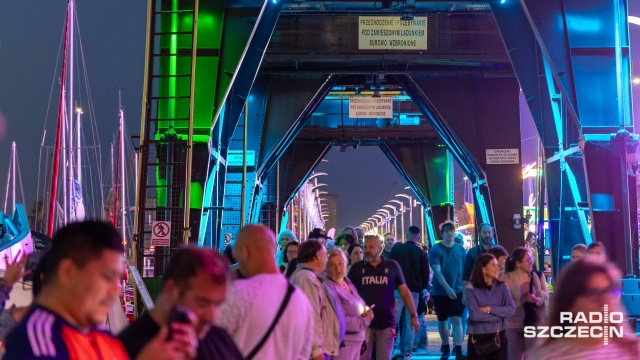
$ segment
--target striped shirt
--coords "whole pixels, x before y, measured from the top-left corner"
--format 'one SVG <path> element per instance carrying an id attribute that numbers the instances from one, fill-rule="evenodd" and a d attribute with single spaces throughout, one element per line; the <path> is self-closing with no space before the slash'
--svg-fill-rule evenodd
<path id="1" fill-rule="evenodd" d="M 120 342 L 107 331 L 92 329 L 88 332 L 83 332 L 53 312 L 39 305 L 33 305 L 27 314 L 17 326 L 9 334 L 5 342 L 6 351 L 2 360 L 128 360 L 129 358 Z"/>

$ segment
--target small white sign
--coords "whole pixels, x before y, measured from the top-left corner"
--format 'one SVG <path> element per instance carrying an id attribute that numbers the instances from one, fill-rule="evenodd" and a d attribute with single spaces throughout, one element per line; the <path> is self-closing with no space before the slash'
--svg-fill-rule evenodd
<path id="1" fill-rule="evenodd" d="M 243 167 L 243 150 L 229 150 L 227 158 L 227 166 L 230 167 L 236 166 L 237 167 Z M 255 166 L 255 150 L 248 150 L 246 159 L 247 163 L 247 167 L 251 167 Z"/>
<path id="2" fill-rule="evenodd" d="M 519 149 L 486 149 L 486 165 L 495 165 L 516 164 L 520 164 Z"/>
<path id="3" fill-rule="evenodd" d="M 359 16 L 359 31 L 358 48 L 361 50 L 427 50 L 427 17 L 414 17 L 410 20 L 404 20 L 399 16 Z"/>
<path id="4" fill-rule="evenodd" d="M 138 271 L 136 267 L 132 265 L 129 265 L 129 270 L 134 280 L 134 284 L 135 284 L 139 292 L 144 303 L 148 310 L 152 310 L 154 306 L 154 303 L 145 285 L 143 280 Z"/>
<path id="5" fill-rule="evenodd" d="M 393 101 L 392 97 L 351 97 L 349 100 L 349 118 L 393 118 Z"/>
<path id="6" fill-rule="evenodd" d="M 170 246 L 171 221 L 153 221 L 152 226 L 152 234 L 151 245 L 157 247 L 162 246 L 166 247 Z"/>

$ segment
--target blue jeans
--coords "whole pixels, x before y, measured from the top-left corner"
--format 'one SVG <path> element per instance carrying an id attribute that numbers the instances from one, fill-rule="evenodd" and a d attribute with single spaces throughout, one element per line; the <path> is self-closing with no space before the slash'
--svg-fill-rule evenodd
<path id="1" fill-rule="evenodd" d="M 395 341 L 395 347 L 401 350 L 402 353 L 412 353 L 415 336 L 416 335 L 411 327 L 411 314 L 417 313 L 416 312 L 419 294 L 414 292 L 410 293 L 414 303 L 414 308 L 411 310 L 407 309 L 398 291 L 394 291 L 396 306 L 395 316 L 397 324 L 401 326 L 399 329 L 399 333 Z M 399 321 L 404 317 L 404 321 Z"/>

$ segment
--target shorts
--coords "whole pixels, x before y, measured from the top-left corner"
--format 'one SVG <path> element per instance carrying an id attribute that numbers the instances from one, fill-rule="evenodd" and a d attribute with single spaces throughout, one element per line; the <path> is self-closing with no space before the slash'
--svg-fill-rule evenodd
<path id="1" fill-rule="evenodd" d="M 446 321 L 450 317 L 461 317 L 463 313 L 465 307 L 463 304 L 462 299 L 463 293 L 456 293 L 457 299 L 452 299 L 445 295 L 432 295 L 434 306 L 437 316 L 438 321 Z"/>

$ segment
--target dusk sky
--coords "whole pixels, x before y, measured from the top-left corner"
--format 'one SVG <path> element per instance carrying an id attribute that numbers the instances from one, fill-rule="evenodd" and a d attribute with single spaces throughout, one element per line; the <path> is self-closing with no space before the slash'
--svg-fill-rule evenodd
<path id="1" fill-rule="evenodd" d="M 35 198 L 38 173 L 38 156 L 47 115 L 47 143 L 52 145 L 58 107 L 59 79 L 58 53 L 62 38 L 67 2 L 63 0 L 42 0 L 18 1 L 0 0 L 0 187 L 3 196 L 12 140 L 17 142 L 27 209 Z M 134 135 L 139 135 L 144 69 L 145 41 L 147 1 L 124 0 L 94 1 L 79 0 L 77 6 L 82 41 L 102 149 L 105 169 L 111 140 L 117 130 L 118 91 L 121 90 L 128 132 Z M 341 154 L 336 148 L 330 152 L 326 169 L 332 176 L 322 180 L 330 185 L 328 191 L 339 195 L 339 226 L 357 225 L 372 214 L 405 186 L 403 180 L 378 149 L 362 147 L 355 151 Z M 529 119 L 523 123 L 523 154 L 525 163 L 535 149 L 534 130 Z M 634 58 L 638 58 L 638 41 L 640 26 L 631 26 Z M 631 15 L 640 14 L 640 1 L 630 1 Z M 523 108 L 522 115 L 527 118 L 529 112 Z M 637 119 L 639 111 L 637 104 L 634 111 Z M 637 100 L 637 89 L 633 95 Z"/>
<path id="2" fill-rule="evenodd" d="M 57 118 L 61 56 L 57 55 L 63 38 L 67 0 L 0 1 L 0 179 L 0 186 L 3 200 L 12 140 L 17 143 L 27 210 L 36 197 L 39 152 L 47 115 L 47 144 L 53 146 Z M 78 20 L 94 109 L 103 156 L 103 167 L 106 171 L 110 144 L 118 127 L 118 91 L 121 90 L 128 132 L 137 135 L 140 131 L 140 116 L 142 100 L 146 30 L 146 1 L 111 0 L 107 1 L 81 1 L 77 2 Z M 89 122 L 86 97 L 84 93 L 78 99 L 85 113 L 82 121 Z M 76 60 L 76 79 L 81 73 L 80 60 Z M 84 134 L 91 136 L 91 132 L 87 127 Z M 19 191 L 18 202 L 22 202 Z"/>

